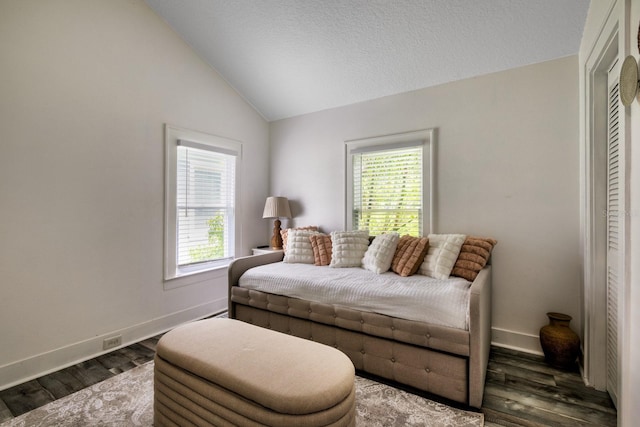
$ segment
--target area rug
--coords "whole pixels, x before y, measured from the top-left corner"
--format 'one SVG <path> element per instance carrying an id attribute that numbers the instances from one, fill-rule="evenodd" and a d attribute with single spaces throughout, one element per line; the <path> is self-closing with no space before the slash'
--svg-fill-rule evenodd
<path id="1" fill-rule="evenodd" d="M 0 427 L 37 426 L 75 427 L 96 426 L 123 427 L 134 426 L 153 426 L 153 362 L 149 362 L 99 383 L 0 424 Z M 361 377 L 356 377 L 356 425 L 369 427 L 406 426 L 484 426 L 483 414 L 461 410 Z"/>

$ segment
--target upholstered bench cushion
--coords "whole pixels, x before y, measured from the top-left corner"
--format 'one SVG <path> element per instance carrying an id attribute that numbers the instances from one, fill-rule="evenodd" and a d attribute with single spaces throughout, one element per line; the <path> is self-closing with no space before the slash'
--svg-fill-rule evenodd
<path id="1" fill-rule="evenodd" d="M 281 414 L 309 414 L 333 408 L 351 395 L 354 389 L 354 366 L 346 355 L 331 347 L 230 319 L 209 319 L 184 325 L 169 332 L 162 337 L 157 346 L 157 357 L 196 376 Z"/>

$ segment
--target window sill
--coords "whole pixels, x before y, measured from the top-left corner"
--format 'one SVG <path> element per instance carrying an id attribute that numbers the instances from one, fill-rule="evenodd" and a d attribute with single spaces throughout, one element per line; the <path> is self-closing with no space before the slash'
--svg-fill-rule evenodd
<path id="1" fill-rule="evenodd" d="M 208 267 L 196 270 L 188 271 L 178 271 L 176 275 L 172 277 L 165 277 L 164 282 L 164 290 L 169 290 L 213 280 L 219 278 L 226 277 L 228 265 L 234 260 L 230 259 L 222 263 L 217 263 Z"/>

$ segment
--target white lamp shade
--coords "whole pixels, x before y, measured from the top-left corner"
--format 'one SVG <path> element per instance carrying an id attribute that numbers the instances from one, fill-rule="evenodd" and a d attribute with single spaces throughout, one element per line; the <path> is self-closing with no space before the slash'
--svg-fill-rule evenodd
<path id="1" fill-rule="evenodd" d="M 267 197 L 263 213 L 263 218 L 291 218 L 291 213 L 289 203 L 287 197 L 272 197 Z"/>

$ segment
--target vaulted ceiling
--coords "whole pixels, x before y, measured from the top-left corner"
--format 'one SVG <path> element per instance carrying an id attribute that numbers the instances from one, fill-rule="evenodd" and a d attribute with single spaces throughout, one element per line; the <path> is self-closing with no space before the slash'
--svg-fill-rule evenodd
<path id="1" fill-rule="evenodd" d="M 586 0 L 145 0 L 149 5 L 213 68 L 269 121 L 295 116 L 480 75 L 577 54 L 590 2 Z"/>

